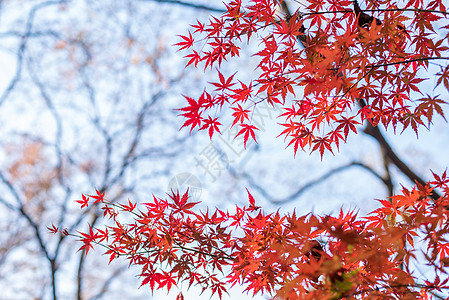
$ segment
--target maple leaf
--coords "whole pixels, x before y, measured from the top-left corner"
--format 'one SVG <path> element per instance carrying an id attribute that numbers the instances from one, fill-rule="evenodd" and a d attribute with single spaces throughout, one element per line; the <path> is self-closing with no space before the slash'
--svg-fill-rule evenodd
<path id="1" fill-rule="evenodd" d="M 329 140 L 330 139 L 325 137 L 323 138 L 320 137 L 313 140 L 314 145 L 312 151 L 319 150 L 319 152 L 322 160 L 324 153 L 324 152 L 326 149 L 330 151 L 333 155 L 333 153 L 331 145 L 331 141 Z"/>
<path id="2" fill-rule="evenodd" d="M 137 206 L 137 204 L 136 203 L 132 203 L 128 198 L 128 204 L 120 204 L 121 208 L 122 206 L 123 211 L 127 211 L 132 212 Z"/>
<path id="3" fill-rule="evenodd" d="M 368 43 L 373 43 L 378 40 L 382 38 L 382 32 L 381 34 L 382 25 L 378 23 L 375 19 L 373 19 L 370 24 L 369 29 L 361 28 L 362 35 L 362 39 L 363 43 L 370 44 Z"/>
<path id="4" fill-rule="evenodd" d="M 299 135 L 294 135 L 288 144 L 287 147 L 293 145 L 294 151 L 294 157 L 296 157 L 296 154 L 299 147 L 303 148 L 304 146 L 304 142 L 303 138 Z"/>
<path id="5" fill-rule="evenodd" d="M 311 130 L 307 128 L 303 128 L 305 129 L 300 129 L 295 133 L 290 135 L 292 138 L 288 145 L 286 146 L 288 147 L 293 144 L 294 146 L 294 154 L 295 156 L 299 146 L 302 150 L 307 145 L 311 145 L 313 141 L 315 138 L 313 134 L 312 130 Z"/>
<path id="6" fill-rule="evenodd" d="M 193 46 L 194 40 L 191 33 L 189 31 L 189 36 L 187 36 L 177 35 L 180 37 L 185 41 L 177 43 L 174 45 L 181 47 L 177 50 L 179 51 L 185 49 L 187 49 Z"/>
<path id="7" fill-rule="evenodd" d="M 77 203 L 81 204 L 81 208 L 88 207 L 89 197 L 86 197 L 83 193 L 82 195 L 82 200 L 76 200 Z"/>
<path id="8" fill-rule="evenodd" d="M 205 25 L 204 23 L 200 23 L 199 20 L 195 20 L 197 21 L 197 24 L 194 24 L 190 26 L 194 28 L 195 28 L 194 34 L 195 33 L 199 32 L 200 33 L 204 31 L 205 29 Z"/>
<path id="9" fill-rule="evenodd" d="M 385 219 L 385 215 L 381 209 L 376 209 L 376 210 L 370 213 L 370 215 L 362 218 L 366 219 L 368 222 L 367 227 L 370 228 L 380 228 L 384 226 L 386 226 L 387 221 Z"/>
<path id="10" fill-rule="evenodd" d="M 201 60 L 201 57 L 199 53 L 197 51 L 193 50 L 192 49 L 192 53 L 184 56 L 186 58 L 190 58 L 187 64 L 186 63 L 186 67 L 192 64 L 193 63 L 196 68 L 198 64 Z"/>
<path id="11" fill-rule="evenodd" d="M 144 278 L 142 281 L 140 286 L 142 286 L 148 284 L 150 285 L 151 291 L 153 291 L 156 284 L 157 283 L 159 287 L 159 285 L 161 281 L 162 274 L 152 271 L 150 272 L 145 272 L 139 275 Z"/>
<path id="12" fill-rule="evenodd" d="M 235 138 L 241 135 L 245 136 L 244 137 L 244 147 L 246 148 L 247 141 L 250 135 L 255 142 L 257 142 L 256 139 L 254 130 L 260 130 L 253 125 L 245 124 L 240 124 L 240 125 L 242 128 L 238 133 Z"/>
<path id="13" fill-rule="evenodd" d="M 247 188 L 246 189 L 246 190 L 248 194 L 249 202 L 250 202 L 249 211 L 255 211 L 261 208 L 261 207 L 255 205 L 255 200 L 254 198 L 251 194 Z"/>
<path id="14" fill-rule="evenodd" d="M 238 103 L 237 107 L 231 107 L 234 111 L 233 115 L 234 119 L 233 123 L 231 127 L 233 127 L 236 123 L 240 122 L 242 124 L 246 118 L 246 120 L 249 120 L 248 114 L 250 111 L 245 109 L 245 111 Z"/>
<path id="15" fill-rule="evenodd" d="M 107 242 L 109 238 L 109 232 L 107 228 L 105 230 L 97 229 L 97 242 L 100 243 L 104 241 L 106 241 Z"/>
<path id="16" fill-rule="evenodd" d="M 288 22 L 288 24 L 285 20 L 281 20 L 279 23 L 275 23 L 275 24 L 277 31 L 274 32 L 276 33 L 283 36 L 295 38 L 301 34 L 302 34 L 301 29 L 303 26 L 302 21 L 292 17 Z"/>
<path id="17" fill-rule="evenodd" d="M 109 264 L 116 258 L 120 255 L 122 254 L 126 254 L 126 251 L 123 249 L 125 248 L 124 246 L 116 245 L 111 245 L 109 250 L 105 252 L 105 256 L 106 255 L 110 254 L 109 263 Z"/>
<path id="18" fill-rule="evenodd" d="M 190 134 L 194 128 L 198 126 L 199 128 L 201 125 L 202 120 L 203 122 L 203 118 L 196 112 L 197 113 L 192 113 L 184 114 L 184 116 L 186 116 L 188 118 L 181 127 L 181 128 L 191 126 L 190 130 Z"/>
<path id="19" fill-rule="evenodd" d="M 234 83 L 232 83 L 233 78 L 235 74 L 234 74 L 227 79 L 225 79 L 225 78 L 219 70 L 217 70 L 219 76 L 220 82 L 221 83 L 210 83 L 215 86 L 216 86 L 216 91 L 222 91 L 222 92 L 228 89 L 234 85 L 236 84 Z"/>
<path id="20" fill-rule="evenodd" d="M 404 127 L 402 131 L 402 132 L 409 126 L 411 126 L 415 132 L 417 137 L 418 137 L 418 125 L 424 125 L 423 121 L 421 120 L 422 114 L 420 113 L 415 114 L 411 113 L 408 113 L 403 117 L 401 121 Z"/>
<path id="21" fill-rule="evenodd" d="M 251 95 L 252 91 L 252 84 L 249 84 L 249 86 L 240 81 L 239 81 L 241 85 L 241 88 L 233 90 L 234 94 L 230 97 L 234 99 L 234 102 L 233 103 L 240 101 L 240 102 L 244 103 L 248 100 Z"/>
<path id="22" fill-rule="evenodd" d="M 334 142 L 337 147 L 337 150 L 339 150 L 339 144 L 340 140 L 345 140 L 346 142 L 346 138 L 347 134 L 344 138 L 341 134 L 341 130 L 335 130 L 333 131 L 332 131 L 327 135 L 330 141 Z"/>
<path id="23" fill-rule="evenodd" d="M 175 193 L 173 190 L 169 195 L 168 193 L 169 196 L 173 201 L 175 205 L 175 211 L 176 213 L 181 212 L 192 214 L 194 213 L 190 210 L 190 209 L 194 207 L 195 205 L 199 203 L 200 202 L 190 202 L 186 201 L 190 198 L 189 195 L 189 191 L 187 188 L 187 191 L 181 196 L 180 197 L 179 190 Z"/>
<path id="24" fill-rule="evenodd" d="M 95 192 L 96 190 L 96 195 L 90 195 L 88 196 L 92 198 L 96 200 L 92 203 L 95 203 L 104 202 L 104 198 L 105 192 L 102 193 L 96 189 Z"/>
<path id="25" fill-rule="evenodd" d="M 79 249 L 78 251 L 80 251 L 85 250 L 86 256 L 91 248 L 92 250 L 93 248 L 92 242 L 98 238 L 98 234 L 94 233 L 91 226 L 89 224 L 89 229 L 88 233 L 81 232 L 77 231 L 82 235 L 82 238 L 79 240 L 84 243 L 83 244 Z"/>
<path id="26" fill-rule="evenodd" d="M 115 211 L 113 207 L 106 205 L 102 207 L 103 212 L 104 210 L 103 215 L 104 217 L 109 216 L 109 219 L 115 219 L 116 215 L 117 217 L 117 212 Z"/>
<path id="27" fill-rule="evenodd" d="M 212 285 L 211 288 L 212 294 L 213 296 L 216 292 L 221 300 L 223 293 L 223 292 L 227 292 L 225 287 L 223 283 L 219 281 L 218 281 Z"/>
<path id="28" fill-rule="evenodd" d="M 204 103 L 204 101 L 201 101 L 201 97 L 198 101 L 195 101 L 193 98 L 183 95 L 186 100 L 187 100 L 189 104 L 190 105 L 179 109 L 176 110 L 178 110 L 185 111 L 190 113 L 194 112 L 198 112 L 202 107 Z M 183 113 L 182 115 L 184 115 Z"/>
<path id="29" fill-rule="evenodd" d="M 359 122 L 354 120 L 355 116 L 349 117 L 351 118 L 342 117 L 342 119 L 336 121 L 339 123 L 341 123 L 337 126 L 336 131 L 340 130 L 338 129 L 343 129 L 345 142 L 346 141 L 349 131 L 350 130 L 351 130 L 355 133 L 358 133 L 354 124 L 360 124 Z"/>
<path id="30" fill-rule="evenodd" d="M 54 234 L 58 232 L 59 230 L 58 226 L 57 228 L 53 223 L 51 227 L 46 226 L 48 227 L 47 228 L 50 232 Z"/>
<path id="31" fill-rule="evenodd" d="M 433 181 L 429 182 L 433 185 L 438 186 L 436 187 L 441 187 L 445 186 L 449 184 L 449 176 L 448 178 L 446 171 L 448 170 L 445 170 L 442 174 L 441 176 L 437 174 L 432 171 L 431 170 L 433 178 L 434 176 L 435 181 Z"/>
<path id="32" fill-rule="evenodd" d="M 443 110 L 441 106 L 442 104 L 446 104 L 448 103 L 443 100 L 439 99 L 439 95 L 432 97 L 429 95 L 425 98 L 420 99 L 417 101 L 421 102 L 415 110 L 415 114 L 417 114 L 424 113 L 430 123 L 432 122 L 433 114 L 434 110 L 446 120 L 444 114 Z"/>
<path id="33" fill-rule="evenodd" d="M 449 89 L 449 66 L 444 67 L 446 68 L 441 67 L 441 71 L 435 75 L 439 76 L 436 86 L 436 87 L 443 83 L 443 84 L 448 91 Z"/>
<path id="34" fill-rule="evenodd" d="M 160 276 L 159 283 L 159 288 L 160 288 L 166 287 L 169 292 L 173 285 L 176 286 L 176 282 L 174 279 L 169 273 L 165 272 Z"/>
<path id="35" fill-rule="evenodd" d="M 190 105 L 179 109 L 176 109 L 186 112 L 181 114 L 183 116 L 187 117 L 187 119 L 183 125 L 182 124 L 181 128 L 189 126 L 191 126 L 190 130 L 190 134 L 196 126 L 200 127 L 202 121 L 201 112 L 200 110 L 206 101 L 203 92 L 203 94 L 198 101 L 196 101 L 192 98 L 187 96 L 184 96 Z"/>
<path id="36" fill-rule="evenodd" d="M 214 89 L 217 91 L 222 91 L 222 92 L 231 88 L 231 86 L 235 85 L 236 84 L 232 82 L 232 80 L 234 77 L 235 73 L 227 79 L 223 76 L 219 70 L 217 70 L 220 81 L 219 83 L 212 82 L 212 86 L 213 85 L 218 88 Z"/>
<path id="37" fill-rule="evenodd" d="M 214 132 L 215 131 L 216 131 L 221 134 L 220 129 L 219 131 L 218 125 L 222 125 L 220 124 L 222 123 L 218 122 L 218 117 L 213 119 L 210 117 L 207 118 L 209 119 L 204 119 L 204 125 L 199 129 L 202 130 L 209 128 L 209 136 L 211 140 Z"/>
<path id="38" fill-rule="evenodd" d="M 230 218 L 234 220 L 231 224 L 230 226 L 241 226 L 241 222 L 242 222 L 245 215 L 245 210 L 237 206 L 236 207 L 236 211 L 235 215 L 231 215 Z"/>

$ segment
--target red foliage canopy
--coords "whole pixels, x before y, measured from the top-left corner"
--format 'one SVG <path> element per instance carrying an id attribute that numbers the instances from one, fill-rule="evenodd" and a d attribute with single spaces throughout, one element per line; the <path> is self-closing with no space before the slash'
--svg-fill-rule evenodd
<path id="1" fill-rule="evenodd" d="M 380 207 L 362 219 L 353 211 L 333 216 L 326 216 L 266 213 L 258 206 L 250 192 L 248 206 L 236 206 L 235 211 L 198 211 L 187 193 L 172 192 L 167 199 L 156 198 L 138 208 L 135 203 L 116 204 L 106 201 L 102 192 L 78 201 L 84 207 L 90 205 L 89 201 L 100 202 L 110 225 L 103 229 L 93 228 L 79 236 L 86 252 L 96 243 L 106 247 L 111 260 L 124 255 L 133 264 L 141 267 L 142 285 L 148 284 L 151 289 L 165 287 L 169 290 L 180 281 L 198 285 L 221 297 L 226 290 L 225 284 L 242 284 L 252 293 L 266 293 L 289 299 L 332 299 L 351 298 L 427 299 L 435 292 L 449 289 L 447 271 L 449 264 L 449 178 L 445 172 L 426 184 L 418 184 L 387 200 L 380 200 Z M 446 102 L 441 97 L 423 94 L 430 60 L 447 61 L 449 28 L 444 0 L 410 0 L 400 7 L 396 0 L 369 0 L 364 11 L 356 1 L 308 0 L 294 14 L 285 16 L 277 10 L 279 3 L 274 0 L 250 0 L 244 7 L 240 0 L 233 0 L 226 4 L 227 11 L 219 18 L 213 17 L 207 22 L 198 21 L 178 44 L 180 50 L 189 51 L 187 65 L 217 67 L 231 57 L 237 57 L 244 40 L 257 39 L 263 47 L 254 54 L 258 61 L 255 77 L 249 82 L 239 81 L 236 74 L 227 76 L 217 68 L 218 80 L 210 83 L 214 92 L 205 91 L 196 99 L 185 95 L 189 104 L 179 110 L 186 120 L 183 126 L 208 131 L 211 138 L 220 129 L 219 118 L 211 114 L 219 110 L 230 113 L 246 144 L 248 138 L 256 139 L 257 126 L 251 122 L 251 113 L 261 101 L 280 106 L 283 130 L 280 135 L 285 137 L 296 153 L 298 148 L 330 153 L 352 133 L 357 133 L 357 125 L 368 121 L 374 126 L 403 130 L 410 127 L 417 133 L 418 127 L 431 124 L 435 112 L 444 117 L 441 106 Z M 413 274 L 412 263 L 428 264 L 434 272 L 432 277 L 422 281 Z M 435 82 L 449 90 L 449 66 L 440 66 Z M 133 222 L 121 222 L 120 215 L 132 213 Z M 431 196 L 434 189 L 442 191 L 442 196 L 435 200 Z"/>
<path id="2" fill-rule="evenodd" d="M 411 1 L 401 9 L 394 0 L 376 0 L 368 1 L 366 12 L 362 11 L 356 1 L 322 1 L 308 0 L 305 8 L 285 17 L 276 10 L 277 0 L 252 1 L 243 8 L 241 1 L 231 1 L 226 6 L 228 11 L 219 19 L 213 18 L 207 23 L 193 24 L 195 40 L 191 33 L 182 37 L 185 41 L 177 44 L 182 49 L 191 49 L 191 53 L 186 55 L 196 66 L 203 61 L 205 67 L 220 66 L 225 59 L 239 55 L 239 49 L 244 40 L 257 39 L 264 47 L 253 55 L 258 59 L 255 78 L 245 83 L 236 79 L 234 74 L 228 77 L 217 71 L 219 80 L 210 84 L 216 88 L 212 94 L 204 90 L 197 102 L 188 96 L 189 106 L 180 109 L 187 120 L 184 125 L 192 128 L 208 129 L 211 135 L 218 129 L 210 121 L 209 113 L 222 109 L 224 104 L 235 112 L 233 126 L 241 127 L 240 134 L 244 134 L 244 139 L 255 138 L 254 132 L 256 128 L 249 117 L 255 106 L 262 101 L 281 106 L 285 112 L 279 116 L 284 118 L 282 135 L 293 145 L 295 154 L 298 148 L 319 151 L 321 155 L 339 145 L 340 141 L 345 141 L 351 131 L 357 133 L 355 125 L 368 121 L 374 126 L 381 124 L 387 128 L 400 126 L 403 130 L 410 126 L 417 134 L 418 126 L 430 124 L 435 113 L 444 116 L 441 106 L 446 102 L 439 97 L 422 94 L 425 78 L 420 78 L 418 74 L 426 74 L 431 60 L 449 60 L 441 54 L 447 54 L 448 24 L 438 31 L 434 28 L 447 14 L 442 0 L 435 0 L 425 5 L 422 1 Z M 442 83 L 449 89 L 449 68 L 442 66 L 438 74 L 437 85 Z M 367 14 L 376 11 L 377 18 Z M 200 51 L 193 49 L 198 43 Z"/>

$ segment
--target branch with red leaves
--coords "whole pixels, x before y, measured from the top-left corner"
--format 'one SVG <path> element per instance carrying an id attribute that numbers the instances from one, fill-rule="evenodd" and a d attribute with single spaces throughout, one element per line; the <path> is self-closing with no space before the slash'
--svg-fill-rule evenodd
<path id="1" fill-rule="evenodd" d="M 221 298 L 230 285 L 241 284 L 252 294 L 263 293 L 289 299 L 337 299 L 355 295 L 362 298 L 371 297 L 419 298 L 449 289 L 446 273 L 449 266 L 449 212 L 446 208 L 449 203 L 449 178 L 445 172 L 441 175 L 434 174 L 434 180 L 424 186 L 419 184 L 410 190 L 404 188 L 401 194 L 393 196 L 390 201 L 380 200 L 381 207 L 361 219 L 354 211 L 341 212 L 338 216 L 319 216 L 312 214 L 297 216 L 295 212 L 283 215 L 278 212 L 266 213 L 257 205 L 255 200 L 248 190 L 249 206 L 237 206 L 233 212 L 218 209 L 202 211 L 196 209 L 197 202 L 191 202 L 188 191 L 181 196 L 178 191 L 170 193 L 168 200 L 155 197 L 149 203 L 143 203 L 140 207 L 128 200 L 127 204 L 113 204 L 104 199 L 100 204 L 110 224 L 102 228 L 92 228 L 78 236 L 86 253 L 98 243 L 106 248 L 111 261 L 120 257 L 126 257 L 132 264 L 141 267 L 142 285 L 149 285 L 151 290 L 162 288 L 170 290 L 180 282 L 186 282 L 188 286 L 198 285 Z M 435 277 L 424 282 L 414 276 L 412 266 L 417 264 L 431 266 Z M 444 191 L 444 195 L 437 201 L 432 201 L 430 197 L 433 189 L 430 185 Z M 133 222 L 120 222 L 121 214 L 127 219 L 127 214 L 132 214 Z M 425 257 L 424 261 L 418 259 L 419 253 Z M 49 231 L 58 232 L 54 226 Z M 80 204 L 91 205 L 93 201 Z"/>
<path id="2" fill-rule="evenodd" d="M 438 22 L 444 21 L 445 6 L 441 0 L 425 5 L 420 1 L 410 1 L 407 9 L 398 8 L 395 1 L 383 3 L 381 8 L 375 6 L 375 1 L 370 3 L 366 10 L 362 10 L 357 1 L 319 1 L 309 0 L 304 10 L 284 17 L 276 11 L 277 0 L 251 1 L 245 6 L 239 1 L 230 1 L 226 6 L 228 11 L 219 18 L 211 18 L 208 22 L 192 25 L 194 32 L 182 37 L 184 41 L 177 44 L 180 49 L 192 51 L 185 56 L 190 59 L 187 65 L 204 63 L 204 67 L 220 66 L 226 60 L 238 56 L 243 36 L 257 40 L 263 45 L 263 49 L 253 54 L 258 62 L 254 80 L 246 83 L 238 81 L 236 73 L 228 77 L 218 70 L 219 82 L 210 82 L 215 88 L 214 94 L 204 91 L 197 101 L 187 96 L 190 105 L 182 109 L 187 120 L 183 126 L 197 127 L 201 130 L 208 129 L 210 136 L 219 129 L 210 125 L 212 119 L 216 125 L 219 118 L 207 114 L 226 108 L 240 113 L 233 113 L 233 126 L 241 126 L 240 134 L 258 128 L 250 121 L 247 101 L 253 108 L 263 99 L 269 103 L 281 105 L 285 112 L 278 115 L 286 120 L 281 124 L 286 128 L 281 133 L 297 153 L 298 149 L 319 152 L 321 156 L 339 147 L 340 142 L 346 142 L 350 132 L 357 133 L 355 126 L 367 120 L 374 126 L 381 124 L 386 128 L 411 128 L 418 134 L 418 126 L 426 126 L 432 122 L 435 113 L 444 117 L 442 108 L 447 102 L 439 96 L 433 97 L 421 94 L 425 80 L 417 75 L 425 73 L 431 60 L 449 60 L 447 53 L 449 49 L 443 42 L 449 38 L 449 25 L 439 25 L 440 33 L 435 32 Z M 443 83 L 449 89 L 447 68 L 442 67 L 440 72 L 432 75 L 437 77 L 437 85 Z M 357 108 L 358 102 L 363 97 L 367 106 Z M 254 134 L 245 134 L 245 144 L 248 138 L 256 139 Z M 380 16 L 372 17 L 371 12 L 377 12 Z M 298 41 L 304 46 L 299 48 Z"/>

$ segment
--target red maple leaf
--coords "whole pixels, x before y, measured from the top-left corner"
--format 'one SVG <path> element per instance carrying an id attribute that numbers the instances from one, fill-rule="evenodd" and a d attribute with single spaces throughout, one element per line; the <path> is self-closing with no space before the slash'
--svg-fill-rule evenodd
<path id="1" fill-rule="evenodd" d="M 194 42 L 194 38 L 193 38 L 191 33 L 189 31 L 189 36 L 187 36 L 177 35 L 180 37 L 185 41 L 177 43 L 175 45 L 180 47 L 178 50 L 178 51 L 192 47 Z"/>
<path id="2" fill-rule="evenodd" d="M 254 130 L 259 130 L 254 125 L 244 124 L 240 124 L 240 125 L 242 128 L 238 133 L 236 136 L 237 137 L 241 135 L 243 135 L 244 139 L 244 147 L 246 148 L 247 141 L 250 135 L 255 142 L 257 142 L 256 139 Z"/>

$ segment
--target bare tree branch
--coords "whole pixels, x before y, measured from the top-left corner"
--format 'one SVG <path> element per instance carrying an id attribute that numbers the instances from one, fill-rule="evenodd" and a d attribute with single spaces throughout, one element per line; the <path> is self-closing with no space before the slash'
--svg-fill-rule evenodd
<path id="1" fill-rule="evenodd" d="M 230 173 L 235 177 L 239 178 L 243 178 L 247 180 L 251 187 L 258 191 L 261 195 L 269 201 L 274 204 L 283 204 L 297 200 L 301 195 L 311 188 L 317 185 L 324 183 L 324 181 L 337 174 L 348 169 L 356 166 L 362 168 L 370 173 L 385 184 L 387 185 L 388 179 L 384 178 L 368 166 L 362 163 L 358 162 L 351 162 L 351 163 L 332 169 L 317 178 L 312 180 L 305 184 L 294 192 L 288 196 L 283 198 L 277 198 L 271 195 L 266 189 L 261 186 L 247 173 L 238 174 L 234 169 L 230 169 Z"/>
<path id="2" fill-rule="evenodd" d="M 27 43 L 29 37 L 32 32 L 33 25 L 35 17 L 38 11 L 49 6 L 65 3 L 67 0 L 61 0 L 59 1 L 49 1 L 38 4 L 31 9 L 28 16 L 26 25 L 25 27 L 25 31 L 21 37 L 21 39 L 17 53 L 16 68 L 16 73 L 13 77 L 8 86 L 0 97 L 0 106 L 4 102 L 16 85 L 20 79 L 22 72 L 23 58 Z"/>
<path id="3" fill-rule="evenodd" d="M 407 164 L 403 162 L 393 150 L 380 131 L 378 127 L 374 127 L 368 122 L 363 132 L 373 137 L 379 144 L 386 158 L 393 164 L 407 177 L 414 183 L 418 183 L 422 185 L 426 185 L 426 181 L 419 176 L 413 171 L 410 168 Z M 433 189 L 431 196 L 433 200 L 438 200 L 441 196 Z"/>

